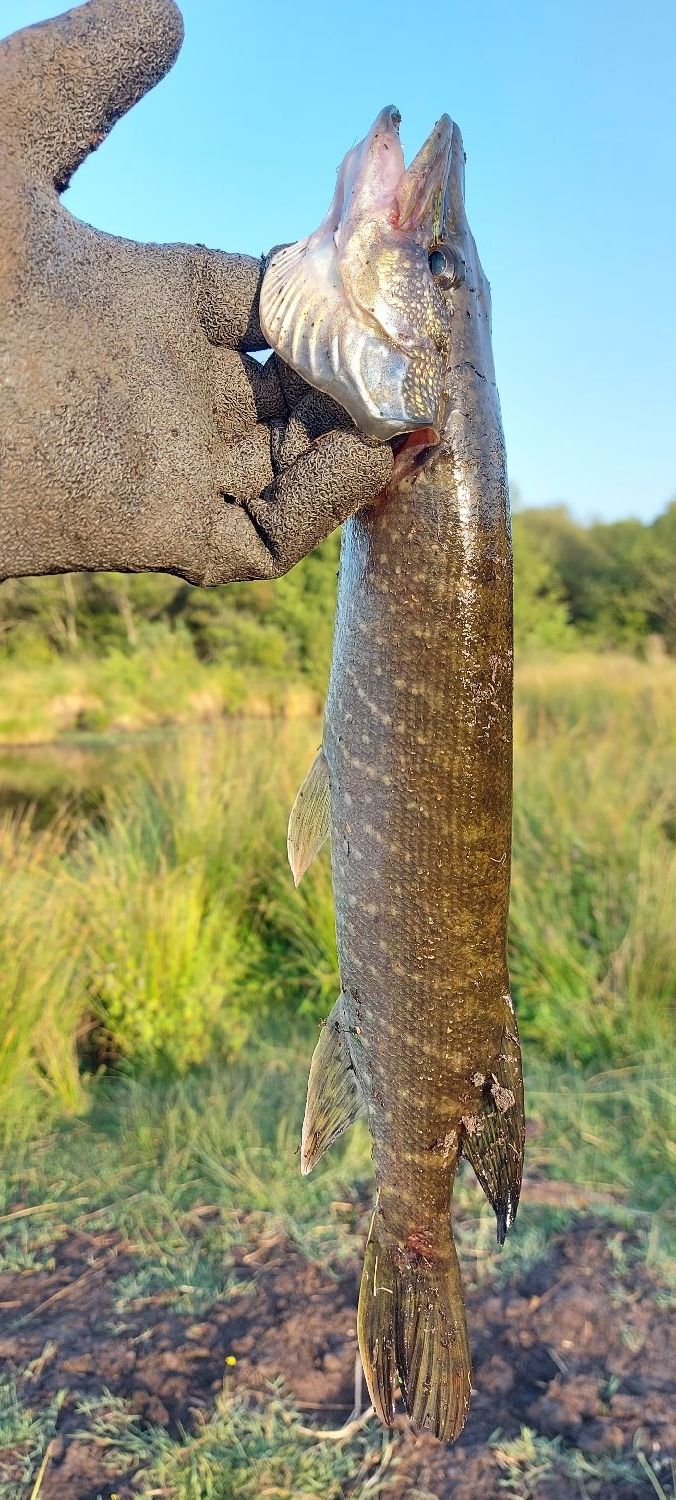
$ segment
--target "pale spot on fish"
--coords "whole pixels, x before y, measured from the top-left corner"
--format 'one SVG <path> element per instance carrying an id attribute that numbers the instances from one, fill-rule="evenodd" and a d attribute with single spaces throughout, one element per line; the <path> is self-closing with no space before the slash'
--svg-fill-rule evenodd
<path id="1" fill-rule="evenodd" d="M 515 1097 L 513 1092 L 509 1089 L 503 1088 L 495 1077 L 491 1087 L 491 1093 L 498 1109 L 501 1113 L 505 1112 L 515 1104 Z"/>

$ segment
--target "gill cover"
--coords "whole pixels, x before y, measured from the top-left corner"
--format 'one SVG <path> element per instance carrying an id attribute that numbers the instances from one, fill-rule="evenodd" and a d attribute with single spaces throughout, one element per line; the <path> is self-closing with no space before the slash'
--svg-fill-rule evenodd
<path id="1" fill-rule="evenodd" d="M 400 115 L 390 105 L 381 111 L 365 139 L 349 152 L 340 169 L 329 213 L 314 234 L 275 253 L 263 279 L 260 302 L 262 328 L 272 348 L 311 384 L 336 399 L 365 434 L 385 441 L 404 432 L 430 427 L 439 433 L 442 427 L 444 380 L 450 344 L 449 312 L 430 268 L 429 253 L 440 227 L 451 153 L 452 121 L 443 115 L 407 171 L 398 134 Z"/>

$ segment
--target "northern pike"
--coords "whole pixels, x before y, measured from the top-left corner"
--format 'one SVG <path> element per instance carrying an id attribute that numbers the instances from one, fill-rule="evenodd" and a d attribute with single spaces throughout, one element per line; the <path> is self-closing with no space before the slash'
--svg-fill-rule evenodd
<path id="1" fill-rule="evenodd" d="M 289 854 L 296 884 L 330 832 L 341 990 L 312 1058 L 302 1139 L 301 1171 L 308 1173 L 328 1146 L 364 1111 L 372 1139 L 377 1198 L 365 1255 L 358 1310 L 359 1348 L 374 1408 L 385 1424 L 392 1425 L 396 1383 L 411 1418 L 442 1440 L 454 1440 L 464 1424 L 470 1395 L 470 1357 L 462 1287 L 451 1222 L 451 1199 L 460 1155 L 467 1157 L 496 1214 L 499 1243 L 516 1215 L 522 1174 L 524 1119 L 520 1050 L 506 962 L 510 878 L 512 757 L 512 567 L 505 452 L 491 346 L 489 290 L 464 211 L 464 150 L 459 128 L 444 115 L 407 171 L 399 139 L 397 110 L 387 107 L 344 161 L 329 214 L 316 234 L 275 254 L 262 285 L 261 318 L 272 347 L 306 379 L 336 397 L 366 434 L 379 438 L 406 434 L 389 489 L 343 527 L 333 655 L 321 750 L 295 801 L 289 827 Z"/>

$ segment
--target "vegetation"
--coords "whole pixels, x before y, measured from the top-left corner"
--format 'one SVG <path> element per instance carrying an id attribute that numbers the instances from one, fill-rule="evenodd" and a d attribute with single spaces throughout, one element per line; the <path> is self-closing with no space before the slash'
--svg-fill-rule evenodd
<path id="1" fill-rule="evenodd" d="M 68 730 L 69 741 L 0 759 L 0 1092 L 0 1273 L 45 1271 L 68 1234 L 123 1235 L 131 1266 L 115 1283 L 119 1324 L 137 1300 L 169 1293 L 176 1311 L 197 1317 L 238 1288 L 234 1248 L 282 1234 L 312 1260 L 336 1263 L 361 1247 L 372 1171 L 364 1126 L 356 1125 L 310 1179 L 300 1180 L 295 1162 L 308 1056 L 338 985 L 328 858 L 323 854 L 295 893 L 284 861 L 286 820 L 293 794 L 315 751 L 329 650 L 337 553 L 335 538 L 280 584 L 201 593 L 169 579 L 83 578 L 23 581 L 0 590 L 1 671 L 0 739 L 48 741 Z M 643 1259 L 664 1271 L 673 1236 L 674 1048 L 668 1019 L 676 990 L 676 661 L 676 603 L 668 560 L 676 539 L 676 504 L 653 526 L 577 527 L 563 510 L 516 515 L 518 663 L 516 717 L 514 869 L 510 960 L 525 1057 L 530 1128 L 528 1173 L 562 1192 L 527 1205 L 495 1271 L 492 1217 L 468 1171 L 460 1181 L 456 1223 L 466 1283 L 511 1276 L 536 1263 L 575 1203 L 603 1215 L 620 1264 L 628 1227 Z M 388 1493 L 391 1451 L 377 1429 L 361 1426 L 348 1442 L 315 1441 L 281 1389 L 261 1408 L 244 1401 L 226 1385 L 212 1412 L 178 1440 L 116 1396 L 82 1398 L 79 1417 L 101 1455 L 101 1484 L 125 1462 L 145 1476 L 141 1492 L 188 1500 L 255 1495 Z M 593 1456 L 525 1428 L 519 1437 L 491 1439 L 505 1494 L 538 1495 L 539 1485 L 561 1477 L 592 1496 L 596 1482 L 673 1495 L 673 1482 L 644 1455 Z M 36 1407 L 11 1375 L 0 1389 L 0 1447 L 13 1452 L 13 1469 L 0 1495 L 38 1495 L 67 1392 Z M 111 726 L 145 733 L 103 737 Z"/>
<path id="2" fill-rule="evenodd" d="M 274 1016 L 312 1025 L 330 1009 L 338 984 L 328 863 L 324 856 L 296 894 L 285 862 L 285 825 L 292 794 L 316 746 L 320 728 L 315 721 L 280 728 L 222 727 L 145 741 L 126 762 L 124 776 L 89 785 L 86 797 L 40 828 L 40 805 L 6 813 L 0 829 L 4 874 L 0 970 L 1 1062 L 6 1121 L 31 1118 L 27 1100 L 51 1096 L 69 1111 L 84 1108 L 90 1084 L 77 1059 L 94 1068 L 102 1061 L 181 1071 L 210 1057 L 230 1058 Z M 511 965 L 522 1030 L 539 1059 L 591 1067 L 632 1066 L 638 1058 L 663 1056 L 676 977 L 673 913 L 676 894 L 674 735 L 676 724 L 676 663 L 578 656 L 523 664 L 517 677 L 515 822 Z"/>
<path id="3" fill-rule="evenodd" d="M 205 592 L 164 576 L 82 575 L 8 582 L 0 590 L 0 669 L 4 688 L 0 705 L 0 743 L 46 742 L 65 734 L 118 731 L 231 716 L 300 716 L 320 711 L 330 653 L 339 541 L 334 536 L 286 577 L 275 583 L 236 585 Z M 676 590 L 673 561 L 676 551 L 676 501 L 650 526 L 634 520 L 581 528 L 563 508 L 517 511 L 514 519 L 516 638 L 519 651 L 617 650 L 639 656 L 676 652 Z"/>

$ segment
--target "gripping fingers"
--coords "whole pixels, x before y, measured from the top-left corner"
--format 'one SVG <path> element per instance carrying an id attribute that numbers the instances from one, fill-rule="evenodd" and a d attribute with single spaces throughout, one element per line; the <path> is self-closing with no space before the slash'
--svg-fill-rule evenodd
<path id="1" fill-rule="evenodd" d="M 320 439 L 289 468 L 275 478 L 256 499 L 236 499 L 223 489 L 208 518 L 201 512 L 205 533 L 201 545 L 201 564 L 184 573 L 193 582 L 208 586 L 237 581 L 270 579 L 284 574 L 352 513 L 375 498 L 389 480 L 394 465 L 390 445 L 372 446 L 353 431 L 334 431 Z M 237 445 L 230 446 L 228 461 Z"/>
<path id="2" fill-rule="evenodd" d="M 393 467 L 393 456 L 389 445 L 371 446 L 355 431 L 335 430 L 320 438 L 254 500 L 246 506 L 259 535 L 264 539 L 269 557 L 269 569 L 266 576 L 280 576 L 316 547 L 320 541 L 358 509 L 373 499 L 389 481 Z"/>

